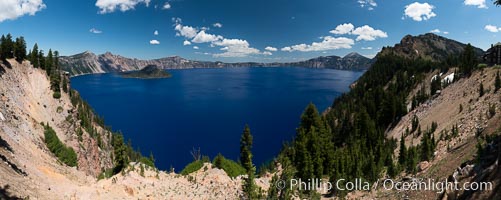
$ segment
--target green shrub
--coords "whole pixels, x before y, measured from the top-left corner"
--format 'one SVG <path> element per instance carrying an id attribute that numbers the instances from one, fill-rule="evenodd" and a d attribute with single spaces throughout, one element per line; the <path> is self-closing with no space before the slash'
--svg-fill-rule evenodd
<path id="1" fill-rule="evenodd" d="M 103 172 L 99 174 L 98 179 L 99 180 L 107 178 L 111 178 L 109 177 L 113 176 L 113 168 L 110 168 L 103 171 Z"/>
<path id="2" fill-rule="evenodd" d="M 63 112 L 65 110 L 60 106 L 58 106 L 56 112 L 59 113 Z"/>
<path id="3" fill-rule="evenodd" d="M 60 140 L 57 136 L 56 132 L 55 132 L 48 124 L 44 126 L 45 129 L 44 134 L 45 138 L 45 142 L 50 151 L 55 154 L 58 159 L 62 162 L 69 166 L 77 166 L 77 156 L 74 150 L 70 147 L 65 146 Z"/>
<path id="4" fill-rule="evenodd" d="M 61 97 L 61 93 L 59 92 L 54 92 L 53 94 L 53 98 L 58 99 L 62 98 Z"/>
<path id="5" fill-rule="evenodd" d="M 186 166 L 185 167 L 181 172 L 182 175 L 187 175 L 196 171 L 202 168 L 203 165 L 203 161 L 199 160 L 198 161 L 194 161 Z"/>
<path id="6" fill-rule="evenodd" d="M 219 154 L 214 158 L 213 163 L 213 165 L 218 168 L 224 170 L 228 175 L 229 176 L 233 178 L 239 175 L 241 175 L 246 174 L 246 170 L 239 164 L 236 162 L 226 158 L 220 154 Z"/>
<path id="7" fill-rule="evenodd" d="M 142 156 L 139 161 L 139 162 L 144 164 L 153 168 L 155 168 L 155 166 L 154 161 L 153 161 L 149 158 Z"/>

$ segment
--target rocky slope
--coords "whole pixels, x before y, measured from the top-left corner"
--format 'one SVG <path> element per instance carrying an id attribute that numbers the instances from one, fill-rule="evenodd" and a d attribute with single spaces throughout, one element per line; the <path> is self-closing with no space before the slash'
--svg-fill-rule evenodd
<path id="1" fill-rule="evenodd" d="M 486 153 L 490 156 L 482 159 L 481 164 L 477 160 L 477 144 L 486 138 L 501 134 L 501 90 L 494 92 L 495 75 L 501 68 L 488 68 L 473 72 L 471 77 L 461 79 L 444 88 L 436 95 L 407 114 L 393 127 L 386 132 L 387 138 L 396 139 L 398 145 L 403 134 L 412 127 L 412 119 L 416 116 L 423 131 L 429 129 L 435 121 L 438 126 L 433 135 L 437 142 L 433 160 L 429 162 L 422 162 L 418 164 L 419 171 L 416 175 L 403 173 L 392 180 L 411 183 L 422 179 L 426 181 L 430 178 L 437 181 L 452 181 L 457 180 L 461 185 L 466 182 L 474 182 L 487 181 L 492 183 L 492 190 L 460 191 L 449 189 L 442 192 L 438 190 L 411 190 L 407 191 L 387 190 L 381 186 L 377 189 L 369 192 L 362 192 L 358 191 L 350 193 L 346 198 L 351 199 L 499 199 L 501 195 L 499 188 L 501 184 L 501 167 L 497 164 L 501 156 L 501 142 L 486 144 L 486 149 L 491 149 L 491 153 Z M 414 134 L 404 136 L 406 147 L 413 146 L 420 144 L 422 135 Z M 429 85 L 431 79 L 439 70 L 426 73 L 423 84 Z M 479 96 L 479 86 L 482 82 L 486 91 L 483 96 Z M 421 88 L 422 84 L 418 84 L 408 98 L 409 102 L 413 95 Z M 455 70 L 451 70 L 439 77 L 443 80 Z M 458 133 L 455 137 L 451 130 L 456 124 L 458 128 Z M 398 159 L 399 149 L 397 145 L 394 156 Z M 380 184 L 386 179 L 382 178 L 378 180 Z"/>
<path id="2" fill-rule="evenodd" d="M 383 55 L 392 53 L 398 55 L 408 58 L 421 58 L 428 59 L 436 61 L 444 61 L 447 59 L 448 55 L 459 56 L 463 50 L 466 45 L 457 41 L 453 40 L 431 33 L 415 36 L 408 35 L 403 38 L 400 43 L 397 44 L 393 47 L 384 47 L 379 54 Z M 483 55 L 484 51 L 478 48 L 474 48 L 475 52 L 479 58 Z"/>
<path id="3" fill-rule="evenodd" d="M 60 56 L 60 63 L 62 69 L 70 73 L 70 75 L 76 75 L 94 73 L 119 72 L 137 70 L 141 69 L 148 65 L 155 65 L 165 69 L 180 69 L 203 68 L 243 67 L 267 67 L 290 66 L 294 66 L 316 68 L 325 68 L 349 70 L 364 70 L 368 68 L 372 62 L 371 59 L 362 56 L 356 53 L 352 53 L 342 58 L 337 56 L 331 56 L 314 58 L 306 61 L 287 63 L 261 63 L 253 62 L 231 63 L 200 61 L 188 60 L 177 56 L 148 60 L 141 60 L 133 58 L 127 58 L 119 55 L 115 55 L 109 52 L 99 55 L 87 51 L 82 53 L 70 56 Z"/>

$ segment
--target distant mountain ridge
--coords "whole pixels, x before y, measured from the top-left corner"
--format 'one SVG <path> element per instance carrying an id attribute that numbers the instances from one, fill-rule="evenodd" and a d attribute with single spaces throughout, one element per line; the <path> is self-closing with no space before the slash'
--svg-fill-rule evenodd
<path id="1" fill-rule="evenodd" d="M 337 56 L 322 56 L 303 61 L 293 62 L 275 62 L 271 63 L 249 62 L 227 63 L 218 61 L 214 62 L 189 60 L 178 56 L 166 57 L 157 59 L 145 60 L 125 57 L 108 52 L 98 55 L 88 51 L 78 54 L 70 56 L 60 56 L 60 64 L 63 70 L 68 71 L 72 76 L 83 74 L 117 72 L 139 70 L 149 65 L 155 65 L 163 69 L 181 69 L 204 68 L 246 67 L 278 67 L 285 66 L 316 68 L 324 68 L 346 70 L 366 70 L 371 66 L 380 55 L 393 54 L 411 59 L 422 58 L 440 62 L 446 60 L 449 55 L 458 56 L 461 54 L 466 44 L 431 33 L 427 33 L 416 36 L 406 35 L 400 42 L 391 47 L 383 47 L 381 51 L 377 54 L 375 58 L 371 59 L 354 52 L 350 53 L 343 57 Z M 479 48 L 474 48 L 476 55 L 480 58 L 485 52 Z"/>
<path id="2" fill-rule="evenodd" d="M 335 56 L 323 56 L 303 61 L 293 63 L 289 63 L 289 65 L 294 66 L 301 66 L 313 68 L 330 68 L 344 70 L 364 70 L 368 69 L 373 62 L 373 60 L 363 56 L 355 52 L 352 52 L 343 57 Z"/>
<path id="3" fill-rule="evenodd" d="M 407 35 L 398 43 L 393 47 L 385 47 L 380 51 L 376 57 L 376 59 L 378 55 L 386 55 L 392 53 L 396 55 L 411 59 L 422 58 L 440 62 L 441 61 L 445 61 L 449 55 L 458 56 L 461 54 L 466 44 L 450 39 L 431 33 L 427 33 L 417 36 Z M 474 47 L 474 50 L 478 58 L 481 58 L 484 53 L 482 49 Z"/>
<path id="4" fill-rule="evenodd" d="M 143 60 L 115 55 L 109 52 L 99 55 L 87 51 L 82 53 L 70 56 L 60 56 L 60 65 L 62 69 L 68 72 L 73 76 L 75 75 L 112 72 L 119 72 L 139 70 L 149 65 L 155 65 L 163 69 L 181 69 L 204 68 L 246 67 L 272 67 L 289 66 L 315 68 L 325 68 L 347 70 L 365 70 L 369 68 L 373 60 L 356 53 L 350 53 L 344 57 L 334 56 L 322 56 L 304 61 L 279 63 L 279 62 L 270 63 L 248 62 L 231 63 L 189 60 L 178 56 L 147 60 Z"/>

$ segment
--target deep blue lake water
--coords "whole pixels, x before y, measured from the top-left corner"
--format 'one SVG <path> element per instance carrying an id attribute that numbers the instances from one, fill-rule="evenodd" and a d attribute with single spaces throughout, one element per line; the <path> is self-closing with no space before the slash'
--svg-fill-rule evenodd
<path id="1" fill-rule="evenodd" d="M 99 115 L 104 116 L 106 124 L 112 126 L 113 130 L 121 130 L 126 139 L 131 139 L 134 147 L 139 147 L 146 157 L 152 151 L 156 159 L 156 164 L 160 169 L 168 170 L 172 165 L 178 172 L 193 159 L 190 153 L 193 147 L 200 148 L 202 154 L 210 156 L 211 160 L 219 152 L 229 159 L 238 160 L 239 154 L 239 140 L 245 124 L 249 124 L 254 140 L 253 153 L 256 166 L 272 159 L 279 151 L 284 141 L 290 141 L 293 137 L 302 112 L 309 102 L 315 103 L 320 111 L 331 105 L 334 99 L 342 93 L 347 91 L 350 84 L 361 76 L 363 72 L 345 71 L 325 69 L 290 68 L 283 67 L 279 68 L 238 68 L 170 70 L 174 77 L 166 79 L 127 79 L 115 74 L 98 74 L 75 77 L 71 79 L 72 87 L 80 92 L 82 97 L 94 108 Z"/>

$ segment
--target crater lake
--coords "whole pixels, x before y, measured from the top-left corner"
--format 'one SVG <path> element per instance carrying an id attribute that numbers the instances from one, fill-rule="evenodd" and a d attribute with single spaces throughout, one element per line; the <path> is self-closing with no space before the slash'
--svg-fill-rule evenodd
<path id="1" fill-rule="evenodd" d="M 258 166 L 272 159 L 279 151 L 285 141 L 290 141 L 295 135 L 302 111 L 312 101 L 321 112 L 330 106 L 336 97 L 349 90 L 349 85 L 359 78 L 364 72 L 291 67 L 261 68 L 257 67 L 244 67 L 238 68 L 194 69 L 168 70 L 172 77 L 164 79 L 137 79 L 123 78 L 118 74 L 96 74 L 79 76 L 71 78 L 71 84 L 105 121 L 113 130 L 122 132 L 126 140 L 131 139 L 134 148 L 140 148 L 143 155 L 148 156 L 152 151 L 158 168 L 166 171 L 173 167 L 180 172 L 185 165 L 193 161 L 190 151 L 194 148 L 200 148 L 202 155 L 207 155 L 212 159 L 219 153 L 238 162 L 240 137 L 246 123 L 250 126 L 254 141 L 252 150 L 254 164 Z"/>

